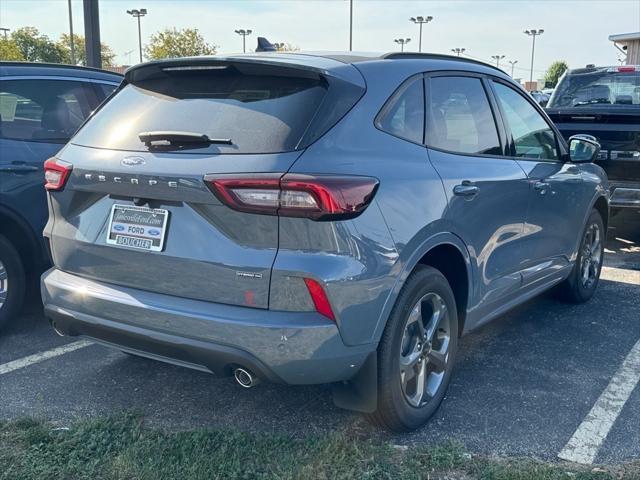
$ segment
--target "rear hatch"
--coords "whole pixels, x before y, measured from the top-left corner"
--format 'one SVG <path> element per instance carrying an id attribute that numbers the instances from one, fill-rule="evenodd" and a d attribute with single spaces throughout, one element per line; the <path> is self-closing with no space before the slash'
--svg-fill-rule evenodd
<path id="1" fill-rule="evenodd" d="M 610 180 L 626 182 L 640 182 L 640 67 L 622 66 L 620 67 L 590 68 L 569 72 L 561 79 L 548 105 L 547 112 L 566 138 L 579 133 L 591 134 L 597 138 L 602 148 L 598 162 L 605 169 Z"/>
<path id="2" fill-rule="evenodd" d="M 272 59 L 238 57 L 234 59 L 190 59 L 144 64 L 129 71 L 119 92 L 91 118 L 59 155 L 52 168 L 70 171 L 63 189 L 49 183 L 51 220 L 45 232 L 50 238 L 55 266 L 64 271 L 104 282 L 188 298 L 268 309 L 270 273 L 278 247 L 278 216 L 235 211 L 221 203 L 204 180 L 223 174 L 285 174 L 307 146 L 333 126 L 365 93 L 362 78 L 354 67 L 341 64 L 336 73 L 312 65 Z"/>

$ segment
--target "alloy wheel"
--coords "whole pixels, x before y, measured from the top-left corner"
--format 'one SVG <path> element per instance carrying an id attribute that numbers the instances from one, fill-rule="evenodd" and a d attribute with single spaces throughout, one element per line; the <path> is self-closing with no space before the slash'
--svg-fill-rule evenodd
<path id="1" fill-rule="evenodd" d="M 449 360 L 449 351 L 451 334 L 450 317 L 446 304 L 442 298 L 437 293 L 427 293 L 412 308 L 406 322 L 403 334 L 400 351 L 400 378 L 402 390 L 405 400 L 413 407 L 421 407 L 436 395 L 443 382 Z"/>
<path id="2" fill-rule="evenodd" d="M 597 280 L 602 260 L 602 237 L 598 223 L 592 223 L 587 229 L 584 236 L 581 257 L 581 280 L 583 288 L 590 289 Z"/>

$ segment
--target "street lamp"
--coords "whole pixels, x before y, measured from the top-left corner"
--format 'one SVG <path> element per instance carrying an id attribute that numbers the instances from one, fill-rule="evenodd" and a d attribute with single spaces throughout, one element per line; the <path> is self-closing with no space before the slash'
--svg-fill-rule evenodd
<path id="1" fill-rule="evenodd" d="M 4 27 L 0 27 L 0 31 L 2 31 L 4 35 L 4 38 L 6 41 L 7 37 L 7 33 L 11 30 L 8 28 Z"/>
<path id="2" fill-rule="evenodd" d="M 128 14 L 137 19 L 138 26 L 139 46 L 139 57 L 141 63 L 143 60 L 142 54 L 141 33 L 141 27 L 140 18 L 147 14 L 147 9 L 135 9 L 131 10 L 127 10 Z"/>
<path id="3" fill-rule="evenodd" d="M 235 33 L 242 36 L 243 42 L 243 53 L 246 53 L 246 37 L 252 33 L 252 30 L 248 29 L 237 29 L 239 30 L 235 30 Z"/>
<path id="4" fill-rule="evenodd" d="M 512 79 L 514 75 L 514 68 L 516 63 L 517 65 L 518 61 L 519 60 L 509 60 L 508 63 L 511 64 L 511 75 Z"/>
<path id="5" fill-rule="evenodd" d="M 501 59 L 505 58 L 505 55 L 492 55 L 491 58 L 495 60 L 496 60 L 496 67 L 500 68 L 499 67 L 499 64 Z"/>
<path id="6" fill-rule="evenodd" d="M 535 45 L 536 36 L 538 36 L 544 33 L 544 29 L 532 29 L 530 30 L 526 30 L 523 32 L 527 35 L 532 37 L 532 45 L 531 62 L 530 77 L 530 81 L 528 82 L 532 83 L 534 63 Z"/>
<path id="7" fill-rule="evenodd" d="M 350 13 L 349 34 L 349 51 L 352 51 L 353 28 L 353 0 L 349 0 L 350 4 Z"/>
<path id="8" fill-rule="evenodd" d="M 423 51 L 422 50 L 422 34 L 423 24 L 428 23 L 433 20 L 433 16 L 422 17 L 424 16 L 418 16 L 416 17 L 412 17 L 411 16 L 410 21 L 416 24 L 419 24 L 419 52 Z"/>
<path id="9" fill-rule="evenodd" d="M 409 43 L 412 40 L 409 38 L 401 38 L 397 39 L 394 39 L 394 42 L 399 44 L 401 47 L 401 52 L 405 51 L 404 50 L 404 45 Z"/>
<path id="10" fill-rule="evenodd" d="M 458 57 L 467 50 L 464 48 L 454 48 L 450 50 L 455 53 Z"/>
<path id="11" fill-rule="evenodd" d="M 70 56 L 71 64 L 76 65 L 75 54 L 74 36 L 73 29 L 73 24 L 72 7 L 71 0 L 68 0 L 68 7 L 69 25 L 69 29 L 70 35 L 69 33 L 70 43 Z"/>

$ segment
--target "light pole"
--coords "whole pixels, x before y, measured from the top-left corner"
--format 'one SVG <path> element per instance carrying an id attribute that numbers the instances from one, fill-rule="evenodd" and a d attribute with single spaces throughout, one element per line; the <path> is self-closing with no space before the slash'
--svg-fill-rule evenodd
<path id="1" fill-rule="evenodd" d="M 127 13 L 137 19 L 138 26 L 139 46 L 139 57 L 141 63 L 143 60 L 142 54 L 141 33 L 141 25 L 140 18 L 147 14 L 147 9 L 135 9 L 131 10 L 127 10 Z"/>
<path id="2" fill-rule="evenodd" d="M 411 16 L 410 21 L 416 24 L 419 24 L 419 52 L 423 51 L 422 50 L 422 36 L 423 24 L 428 23 L 433 20 L 433 16 L 422 17 L 424 16 L 418 16 L 416 17 L 412 17 Z"/>
<path id="3" fill-rule="evenodd" d="M 350 4 L 350 13 L 349 34 L 349 51 L 352 51 L 353 28 L 353 0 L 349 0 Z"/>
<path id="4" fill-rule="evenodd" d="M 492 55 L 491 58 L 495 60 L 496 60 L 496 67 L 499 68 L 499 64 L 501 59 L 505 58 L 505 55 Z"/>
<path id="5" fill-rule="evenodd" d="M 252 33 L 252 30 L 248 29 L 237 29 L 239 30 L 235 30 L 235 33 L 242 36 L 243 42 L 243 53 L 246 53 L 246 37 Z"/>
<path id="6" fill-rule="evenodd" d="M 71 64 L 76 65 L 75 56 L 74 36 L 73 31 L 73 26 L 72 9 L 71 0 L 68 0 L 68 12 L 69 20 L 70 42 L 70 56 Z"/>
<path id="7" fill-rule="evenodd" d="M 533 29 L 529 30 L 525 30 L 524 33 L 527 35 L 532 37 L 532 48 L 531 59 L 530 80 L 530 84 L 532 83 L 534 63 L 535 45 L 536 36 L 538 36 L 544 33 L 543 29 Z"/>
<path id="8" fill-rule="evenodd" d="M 514 68 L 516 63 L 517 65 L 518 61 L 519 60 L 509 60 L 508 62 L 511 66 L 511 75 L 512 79 L 514 75 Z"/>
<path id="9" fill-rule="evenodd" d="M 10 30 L 9 28 L 4 27 L 0 27 L 0 31 L 2 31 L 4 35 L 4 36 L 5 41 L 7 39 L 7 35 Z"/>
<path id="10" fill-rule="evenodd" d="M 467 50 L 464 48 L 454 48 L 450 50 L 455 53 L 458 57 Z"/>
<path id="11" fill-rule="evenodd" d="M 401 47 L 401 52 L 405 51 L 404 50 L 404 45 L 409 43 L 412 40 L 409 38 L 401 38 L 397 39 L 394 39 L 394 42 L 399 44 Z"/>
<path id="12" fill-rule="evenodd" d="M 124 52 L 124 55 L 127 56 L 128 60 L 127 64 L 130 65 L 131 65 L 131 55 L 134 50 L 131 50 Z"/>

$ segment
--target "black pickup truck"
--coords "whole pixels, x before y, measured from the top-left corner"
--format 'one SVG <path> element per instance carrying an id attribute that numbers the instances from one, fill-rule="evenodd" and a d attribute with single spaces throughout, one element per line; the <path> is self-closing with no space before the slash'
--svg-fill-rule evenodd
<path id="1" fill-rule="evenodd" d="M 567 71 L 560 80 L 547 106 L 547 112 L 566 139 L 575 134 L 589 134 L 595 136 L 602 147 L 598 162 L 606 171 L 610 181 L 612 213 L 621 208 L 636 208 L 640 210 L 640 66 L 589 67 Z"/>

